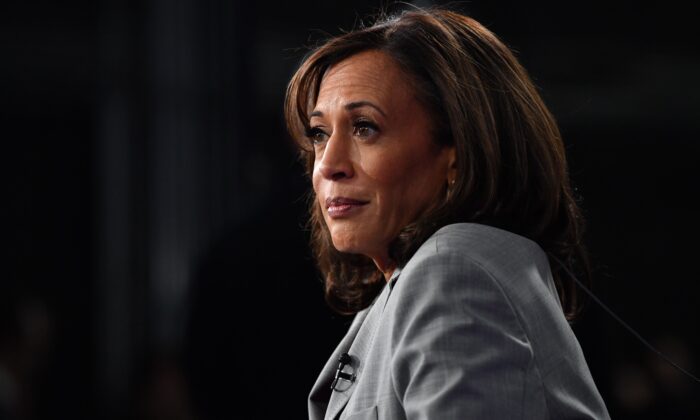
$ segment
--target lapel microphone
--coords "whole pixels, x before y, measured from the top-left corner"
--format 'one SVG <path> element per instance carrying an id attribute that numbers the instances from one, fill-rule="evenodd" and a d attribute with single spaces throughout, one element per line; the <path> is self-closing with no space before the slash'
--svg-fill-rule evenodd
<path id="1" fill-rule="evenodd" d="M 340 362 L 336 371 L 334 379 L 331 385 L 331 390 L 341 392 L 345 390 L 339 390 L 336 388 L 340 379 L 350 383 L 354 382 L 355 378 L 354 373 L 349 373 L 341 371 L 346 365 L 351 364 L 352 360 L 351 356 L 347 353 L 342 353 L 338 360 Z"/>

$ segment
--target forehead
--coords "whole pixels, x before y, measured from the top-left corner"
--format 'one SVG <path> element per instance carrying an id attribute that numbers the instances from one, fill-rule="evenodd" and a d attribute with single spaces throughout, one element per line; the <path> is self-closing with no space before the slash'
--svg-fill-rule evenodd
<path id="1" fill-rule="evenodd" d="M 321 82 L 315 109 L 323 112 L 328 111 L 335 107 L 342 107 L 345 103 L 361 100 L 368 100 L 386 108 L 384 112 L 396 111 L 396 107 L 404 108 L 408 101 L 415 100 L 408 78 L 393 59 L 385 53 L 374 50 L 370 50 L 356 54 L 332 66 L 328 69 Z"/>

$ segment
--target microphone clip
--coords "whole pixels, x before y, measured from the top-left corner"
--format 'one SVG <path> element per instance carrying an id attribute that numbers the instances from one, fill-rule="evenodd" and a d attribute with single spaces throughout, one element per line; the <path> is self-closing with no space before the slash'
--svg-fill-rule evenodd
<path id="1" fill-rule="evenodd" d="M 347 390 L 347 388 L 343 389 L 338 389 L 338 385 L 340 380 L 347 382 L 351 384 L 355 381 L 356 377 L 353 371 L 352 373 L 344 372 L 343 370 L 346 365 L 350 365 L 352 368 L 352 357 L 347 353 L 342 353 L 338 360 L 340 362 L 336 371 L 334 379 L 331 385 L 331 390 L 341 392 Z"/>

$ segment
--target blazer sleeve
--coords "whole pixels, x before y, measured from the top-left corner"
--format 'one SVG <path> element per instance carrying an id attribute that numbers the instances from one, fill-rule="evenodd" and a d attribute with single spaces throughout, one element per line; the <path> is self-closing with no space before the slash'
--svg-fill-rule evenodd
<path id="1" fill-rule="evenodd" d="M 511 301 L 495 277 L 477 261 L 464 256 L 463 252 L 445 250 L 421 257 L 411 269 L 410 274 L 397 281 L 406 283 L 395 291 L 398 302 L 392 333 L 391 379 L 398 399 L 402 402 L 407 419 L 473 419 L 548 418 L 543 387 L 532 346 Z M 527 310 L 539 310 L 534 307 Z"/>

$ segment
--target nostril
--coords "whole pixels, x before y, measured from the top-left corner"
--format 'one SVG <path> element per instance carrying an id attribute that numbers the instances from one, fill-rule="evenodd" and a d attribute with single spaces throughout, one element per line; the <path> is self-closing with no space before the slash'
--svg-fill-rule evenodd
<path id="1" fill-rule="evenodd" d="M 343 171 L 337 171 L 339 172 L 334 172 L 331 177 L 332 180 L 336 181 L 341 179 L 347 177 L 347 174 Z"/>

